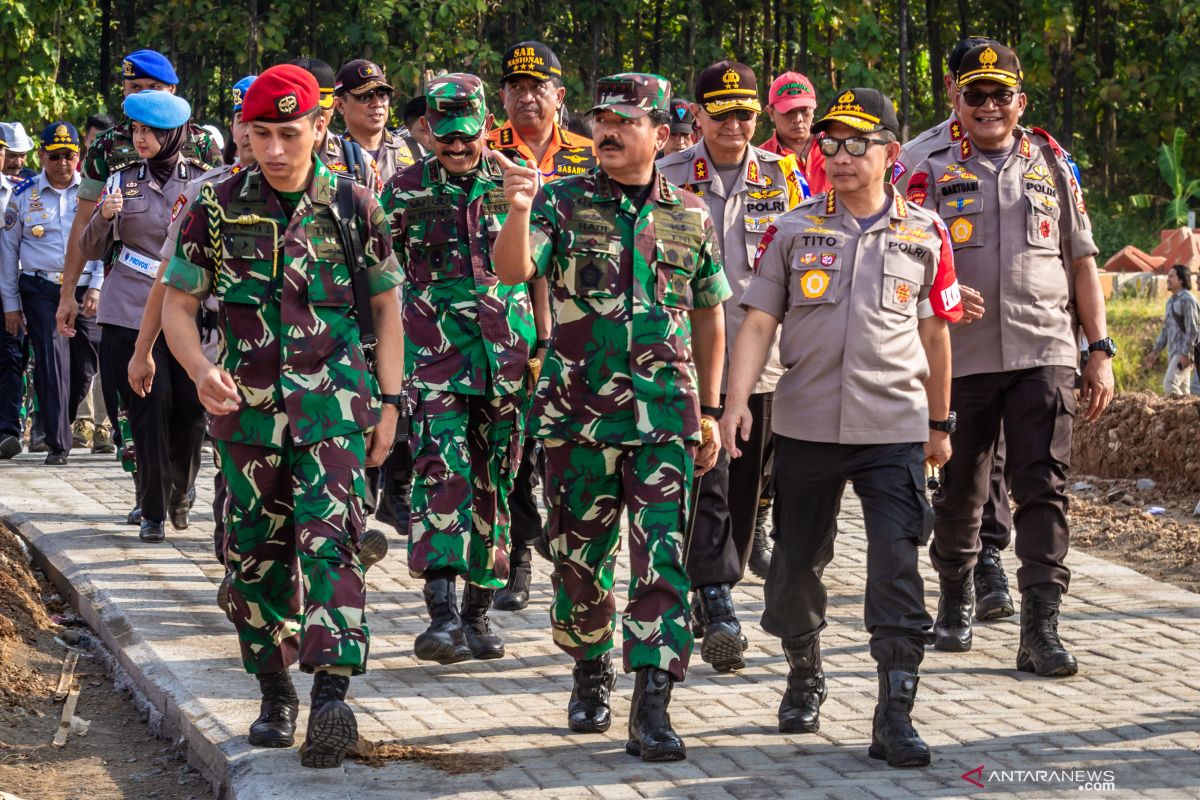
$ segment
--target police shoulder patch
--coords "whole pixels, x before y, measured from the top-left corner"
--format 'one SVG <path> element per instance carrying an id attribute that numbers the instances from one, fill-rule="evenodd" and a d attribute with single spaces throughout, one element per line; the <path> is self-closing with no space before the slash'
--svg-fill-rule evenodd
<path id="1" fill-rule="evenodd" d="M 10 205 L 5 212 L 4 219 L 4 229 L 7 230 L 11 229 L 15 224 L 19 216 L 15 207 Z"/>

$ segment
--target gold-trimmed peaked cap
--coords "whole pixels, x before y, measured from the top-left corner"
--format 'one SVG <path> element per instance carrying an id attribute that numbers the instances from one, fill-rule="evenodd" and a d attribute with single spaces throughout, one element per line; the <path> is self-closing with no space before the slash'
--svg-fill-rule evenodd
<path id="1" fill-rule="evenodd" d="M 833 100 L 812 128 L 814 134 L 820 133 L 837 121 L 857 130 L 866 133 L 871 133 L 886 129 L 899 136 L 900 127 L 893 102 L 879 90 L 870 88 L 848 88 L 835 93 Z"/>
<path id="2" fill-rule="evenodd" d="M 1019 86 L 1023 81 L 1023 73 L 1018 56 L 1013 49 L 998 43 L 992 42 L 975 46 L 963 56 L 956 78 L 957 85 L 961 88 L 975 82 L 984 80 L 991 81 L 1010 87 Z"/>
<path id="3" fill-rule="evenodd" d="M 696 82 L 696 100 L 709 115 L 716 115 L 735 110 L 747 110 L 757 113 L 762 111 L 756 76 L 750 67 L 739 62 L 724 60 L 706 67 L 699 75 Z"/>

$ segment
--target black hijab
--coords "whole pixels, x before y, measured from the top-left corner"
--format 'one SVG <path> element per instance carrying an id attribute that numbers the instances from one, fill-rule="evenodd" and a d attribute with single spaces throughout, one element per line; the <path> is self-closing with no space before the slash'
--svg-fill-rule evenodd
<path id="1" fill-rule="evenodd" d="M 169 179 L 178 162 L 182 148 L 187 141 L 188 131 L 188 123 L 173 129 L 150 128 L 160 145 L 160 149 L 156 155 L 146 160 L 150 170 L 151 174 L 160 186 L 164 186 Z"/>

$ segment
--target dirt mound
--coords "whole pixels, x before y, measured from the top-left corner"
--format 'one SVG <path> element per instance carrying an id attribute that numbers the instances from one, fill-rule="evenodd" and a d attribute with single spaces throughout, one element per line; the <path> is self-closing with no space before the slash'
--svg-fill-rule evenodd
<path id="1" fill-rule="evenodd" d="M 1162 483 L 1182 483 L 1184 488 L 1200 492 L 1200 397 L 1164 397 L 1146 392 L 1119 394 L 1104 415 L 1096 423 L 1075 425 L 1071 472 L 1109 478 L 1149 478 Z"/>
<path id="2" fill-rule="evenodd" d="M 19 638 L 32 643 L 38 631 L 50 628 L 52 624 L 46 613 L 41 596 L 41 590 L 28 563 L 26 552 L 15 534 L 0 525 L 0 640 Z"/>

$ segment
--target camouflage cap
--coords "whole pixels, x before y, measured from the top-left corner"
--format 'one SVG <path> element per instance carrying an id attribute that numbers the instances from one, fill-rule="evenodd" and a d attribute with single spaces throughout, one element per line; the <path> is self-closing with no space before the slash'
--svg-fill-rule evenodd
<path id="1" fill-rule="evenodd" d="M 481 79 L 474 75 L 463 73 L 452 73 L 436 77 L 427 84 L 425 90 L 426 109 L 425 116 L 434 137 L 445 137 L 456 133 L 469 137 L 476 137 L 482 132 L 487 116 L 484 87 Z"/>
<path id="2" fill-rule="evenodd" d="M 669 113 L 671 92 L 670 82 L 662 76 L 644 73 L 622 73 L 597 80 L 595 92 L 595 105 L 587 112 L 593 115 L 596 111 L 609 110 L 625 118 L 634 119 L 642 117 L 655 110 Z"/>

